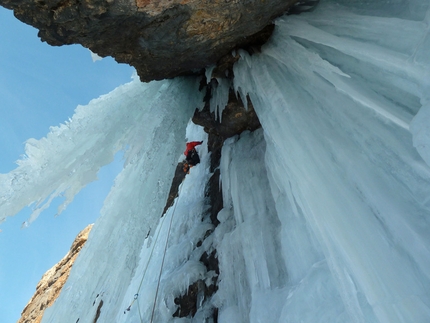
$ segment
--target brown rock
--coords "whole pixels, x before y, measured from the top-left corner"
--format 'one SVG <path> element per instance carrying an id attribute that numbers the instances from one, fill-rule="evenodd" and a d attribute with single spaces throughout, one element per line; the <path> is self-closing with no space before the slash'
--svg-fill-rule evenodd
<path id="1" fill-rule="evenodd" d="M 230 89 L 229 98 L 227 105 L 224 109 L 222 115 L 222 122 L 216 119 L 214 112 L 210 112 L 210 107 L 208 101 L 201 111 L 196 110 L 192 119 L 194 123 L 203 127 L 206 133 L 218 136 L 222 138 L 220 146 L 224 140 L 228 138 L 241 133 L 246 130 L 253 131 L 261 127 L 261 125 L 250 100 L 248 100 L 247 109 L 245 107 L 240 98 L 238 98 L 232 89 Z"/>
<path id="2" fill-rule="evenodd" d="M 89 225 L 78 234 L 66 256 L 59 262 L 46 272 L 42 277 L 36 288 L 36 292 L 31 299 L 22 312 L 20 318 L 17 323 L 37 323 L 41 322 L 43 315 L 45 309 L 53 304 L 59 295 L 63 286 L 67 280 L 68 276 L 75 260 L 83 246 L 87 241 L 89 233 L 92 228 L 92 224 Z"/>
<path id="3" fill-rule="evenodd" d="M 219 61 L 225 56 L 229 56 L 232 49 L 252 45 L 255 40 L 254 36 L 270 24 L 274 18 L 286 12 L 297 0 L 143 0 L 126 1 L 122 0 L 0 0 L 0 5 L 13 10 L 18 19 L 39 29 L 39 37 L 51 45 L 80 44 L 103 57 L 111 56 L 121 63 L 126 63 L 135 67 L 142 81 L 148 81 L 156 79 L 170 78 L 180 75 L 200 73 L 202 69 Z"/>

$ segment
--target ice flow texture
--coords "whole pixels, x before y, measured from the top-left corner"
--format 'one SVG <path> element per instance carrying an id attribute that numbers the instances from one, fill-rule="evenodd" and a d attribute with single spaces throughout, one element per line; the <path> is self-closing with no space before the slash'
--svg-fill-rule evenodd
<path id="1" fill-rule="evenodd" d="M 217 248 L 220 262 L 219 290 L 210 301 L 219 308 L 219 322 L 428 322 L 430 318 L 429 272 L 430 264 L 429 199 L 430 181 L 430 117 L 429 96 L 430 68 L 429 3 L 423 0 L 365 1 L 322 1 L 315 11 L 295 17 L 282 17 L 276 21 L 275 33 L 262 52 L 251 57 L 245 53 L 235 67 L 234 88 L 244 97 L 249 94 L 264 130 L 228 141 L 223 149 L 221 172 L 225 206 L 218 216 L 222 224 L 213 232 L 212 244 L 200 248 Z M 150 246 L 144 239 L 149 228 L 154 229 L 163 206 L 175 159 L 181 154 L 184 126 L 192 111 L 189 102 L 202 102 L 195 85 L 182 80 L 134 86 L 133 92 L 118 90 L 91 115 L 79 112 L 65 127 L 81 127 L 79 132 L 61 132 L 65 137 L 49 135 L 46 140 L 30 143 L 28 157 L 16 171 L 3 175 L 1 213 L 9 215 L 33 201 L 44 201 L 52 193 L 70 187 L 70 198 L 83 184 L 84 174 L 74 175 L 85 164 L 94 176 L 98 167 L 109 162 L 114 151 L 128 146 L 126 166 L 116 181 L 87 245 L 73 268 L 65 291 L 44 317 L 43 322 L 58 322 L 70 318 L 70 322 L 93 322 L 96 309 L 92 304 L 97 295 L 102 293 L 104 302 L 99 321 L 138 319 L 140 309 L 145 321 L 149 318 L 158 272 L 153 268 L 145 279 L 143 298 L 127 317 L 123 312 L 137 290 Z M 161 292 L 156 311 L 157 321 L 190 322 L 194 319 L 173 319 L 170 315 L 175 308 L 173 297 L 186 290 L 187 284 L 211 276 L 196 261 L 195 238 L 209 227 L 196 216 L 204 207 L 203 197 L 185 188 L 175 218 L 184 220 L 172 234 L 160 287 Z M 90 153 L 58 151 L 65 140 L 79 140 L 81 134 L 97 148 Z M 203 158 L 187 179 L 186 185 L 200 189 L 208 176 Z M 55 152 L 64 164 L 78 163 L 66 173 L 47 174 L 44 167 Z M 108 138 L 99 143 L 92 124 L 105 117 L 107 111 L 116 114 L 103 129 Z M 154 103 L 142 108 L 122 108 L 136 97 Z M 121 127 L 131 110 L 142 114 L 138 122 L 130 121 L 129 127 Z M 213 102 L 213 110 L 221 113 L 225 86 Z M 167 219 L 160 222 L 160 241 L 164 241 Z M 202 322 L 206 314 L 204 305 L 193 322 Z M 161 262 L 162 252 L 155 252 L 152 267 Z M 150 161 L 160 152 L 163 156 L 158 164 Z M 158 124 L 144 131 L 140 126 Z M 177 108 L 159 109 L 172 103 Z M 175 282 L 170 277 L 183 277 Z M 30 151 L 31 146 L 42 148 Z"/>

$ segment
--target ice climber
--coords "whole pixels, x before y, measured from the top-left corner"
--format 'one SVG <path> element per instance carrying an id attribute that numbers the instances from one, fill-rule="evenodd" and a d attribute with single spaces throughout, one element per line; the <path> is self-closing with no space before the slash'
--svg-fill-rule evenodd
<path id="1" fill-rule="evenodd" d="M 200 159 L 195 147 L 202 144 L 204 142 L 202 141 L 191 141 L 193 142 L 188 142 L 186 145 L 186 150 L 185 148 L 184 154 L 186 157 L 184 164 L 184 172 L 188 173 L 190 168 L 200 163 Z"/>

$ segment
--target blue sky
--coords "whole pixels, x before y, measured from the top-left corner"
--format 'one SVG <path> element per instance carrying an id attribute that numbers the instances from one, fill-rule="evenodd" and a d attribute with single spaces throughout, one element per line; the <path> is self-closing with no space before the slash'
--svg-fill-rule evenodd
<path id="1" fill-rule="evenodd" d="M 78 45 L 57 47 L 53 47 L 41 42 L 37 35 L 37 30 L 18 21 L 9 10 L 0 7 L 0 152 L 0 173 L 7 173 L 16 167 L 15 161 L 24 153 L 24 142 L 30 138 L 40 139 L 49 132 L 49 127 L 57 125 L 71 117 L 77 105 L 85 105 L 92 99 L 109 92 L 119 85 L 130 81 L 133 69 L 127 65 L 117 64 L 111 57 L 93 63 L 88 50 Z M 59 217 L 54 217 L 59 201 L 57 201 L 26 229 L 21 229 L 21 225 L 30 215 L 30 210 L 25 210 L 0 225 L 0 304 L 0 323 L 12 323 L 18 320 L 21 312 L 33 294 L 36 286 L 42 275 L 65 255 L 78 232 L 96 219 L 114 178 L 121 168 L 121 159 L 99 171 L 99 180 L 89 185 L 77 195 L 74 201 Z"/>

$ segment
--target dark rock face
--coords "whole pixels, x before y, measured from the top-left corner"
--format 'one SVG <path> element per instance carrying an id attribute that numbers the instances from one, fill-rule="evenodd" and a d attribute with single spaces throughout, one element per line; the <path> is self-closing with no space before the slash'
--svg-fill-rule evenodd
<path id="1" fill-rule="evenodd" d="M 220 222 L 216 216 L 223 207 L 222 189 L 219 184 L 220 182 L 220 172 L 219 168 L 221 155 L 221 150 L 225 139 L 237 135 L 246 130 L 252 131 L 261 127 L 260 123 L 251 103 L 248 101 L 248 109 L 245 108 L 241 100 L 236 97 L 233 91 L 230 92 L 229 101 L 223 112 L 222 117 L 223 122 L 221 123 L 215 119 L 214 114 L 210 112 L 209 104 L 211 87 L 207 87 L 206 106 L 202 111 L 196 111 L 193 117 L 193 122 L 202 126 L 208 134 L 208 149 L 211 153 L 211 161 L 210 170 L 213 174 L 208 181 L 205 190 L 205 196 L 209 204 L 208 208 L 203 216 L 202 220 L 209 219 L 215 229 L 208 230 L 203 240 L 209 238 Z M 184 294 L 176 297 L 174 301 L 177 306 L 177 311 L 172 315 L 175 317 L 193 317 L 199 309 L 207 303 L 218 289 L 219 263 L 216 249 L 212 249 L 210 253 L 204 252 L 199 260 L 206 268 L 208 273 L 212 271 L 216 273 L 210 282 L 201 280 L 192 283 Z M 212 305 L 209 308 L 213 322 L 217 322 L 218 314 L 218 309 Z M 197 245 L 198 248 L 204 243 L 201 241 Z M 179 172 L 182 164 L 179 164 L 177 170 Z M 172 187 L 176 186 L 173 180 Z M 180 179 L 178 175 L 174 177 Z"/>
<path id="2" fill-rule="evenodd" d="M 222 114 L 222 123 L 217 120 L 213 112 L 210 112 L 210 105 L 211 87 L 207 86 L 206 106 L 200 111 L 196 110 L 192 119 L 194 123 L 203 127 L 205 132 L 209 133 L 208 140 L 208 149 L 211 153 L 211 161 L 210 170 L 213 174 L 208 183 L 205 194 L 210 200 L 210 215 L 212 223 L 216 226 L 219 223 L 216 217 L 218 213 L 223 207 L 222 200 L 222 193 L 219 187 L 219 179 L 220 175 L 219 166 L 221 155 L 221 150 L 225 139 L 241 133 L 246 130 L 253 131 L 261 127 L 261 125 L 250 100 L 247 101 L 248 109 L 245 108 L 241 99 L 236 97 L 233 90 L 230 90 L 228 103 Z M 178 196 L 178 189 L 187 174 L 183 171 L 184 163 L 180 162 L 177 166 L 172 182 L 169 194 L 163 213 L 163 216 L 168 208 L 172 206 L 175 198 Z"/>
<path id="3" fill-rule="evenodd" d="M 172 180 L 171 186 L 167 200 L 162 215 L 163 216 L 169 208 L 173 205 L 174 201 L 174 200 L 178 195 L 179 186 L 182 182 L 186 176 L 186 172 L 183 170 L 184 166 L 184 162 L 181 162 L 177 165 L 174 176 Z"/>
<path id="4" fill-rule="evenodd" d="M 80 44 L 103 57 L 111 56 L 121 63 L 126 63 L 135 67 L 142 81 L 157 80 L 181 75 L 198 73 L 204 68 L 221 60 L 235 48 L 250 46 L 260 37 L 254 37 L 276 17 L 286 12 L 298 0 L 273 0 L 267 1 L 247 0 L 243 1 L 229 0 L 137 0 L 130 1 L 118 0 L 0 0 L 0 5 L 13 10 L 18 19 L 39 29 L 39 37 L 51 45 Z"/>
<path id="5" fill-rule="evenodd" d="M 210 238 L 215 229 L 220 222 L 216 216 L 223 207 L 222 189 L 220 186 L 220 172 L 219 168 L 221 155 L 221 150 L 225 139 L 237 135 L 246 130 L 252 131 L 261 127 L 260 123 L 250 102 L 248 102 L 248 109 L 245 108 L 241 100 L 236 97 L 233 91 L 230 92 L 229 101 L 222 115 L 223 124 L 216 120 L 213 113 L 210 112 L 209 104 L 211 93 L 211 86 L 207 87 L 206 105 L 202 111 L 196 111 L 193 118 L 193 122 L 202 126 L 208 134 L 208 149 L 211 153 L 211 161 L 210 170 L 212 174 L 205 187 L 205 197 L 208 203 L 208 207 L 202 217 L 202 221 L 210 221 L 213 225 L 213 229 L 207 231 L 205 235 L 196 245 L 197 248 L 201 247 L 205 239 Z M 212 248 L 207 252 L 203 252 L 199 260 L 206 268 L 208 272 L 214 272 L 215 274 L 210 281 L 206 280 L 198 280 L 190 284 L 186 292 L 182 295 L 177 296 L 174 301 L 177 306 L 177 310 L 172 317 L 193 317 L 203 305 L 210 315 L 213 322 L 217 322 L 218 309 L 210 304 L 210 300 L 218 288 L 218 284 L 219 268 L 217 250 Z M 179 163 L 174 177 L 165 210 L 172 205 L 175 197 L 178 196 L 178 187 L 186 175 L 182 170 L 183 164 Z"/>
<path id="6" fill-rule="evenodd" d="M 208 271 L 213 270 L 218 275 L 212 278 L 212 283 L 208 287 L 203 280 L 198 280 L 189 286 L 187 291 L 185 294 L 175 298 L 174 303 L 179 306 L 173 316 L 174 317 L 194 317 L 198 309 L 201 305 L 200 303 L 210 299 L 218 289 L 217 283 L 219 272 L 219 267 L 215 249 L 209 256 L 205 251 L 200 260 L 207 268 Z M 212 306 L 211 310 L 214 321 L 217 319 L 218 309 Z"/>
<path id="7" fill-rule="evenodd" d="M 204 127 L 204 131 L 215 136 L 209 138 L 209 148 L 213 145 L 221 147 L 225 139 L 241 133 L 246 130 L 253 131 L 261 127 L 260 123 L 250 100 L 248 100 L 248 109 L 245 108 L 243 103 L 240 98 L 237 98 L 233 90 L 230 88 L 229 99 L 227 105 L 224 109 L 222 115 L 222 122 L 216 119 L 214 113 L 210 111 L 209 103 L 206 103 L 205 107 L 200 111 L 195 111 L 192 121 L 196 124 Z M 212 152 L 217 149 L 211 149 Z"/>

